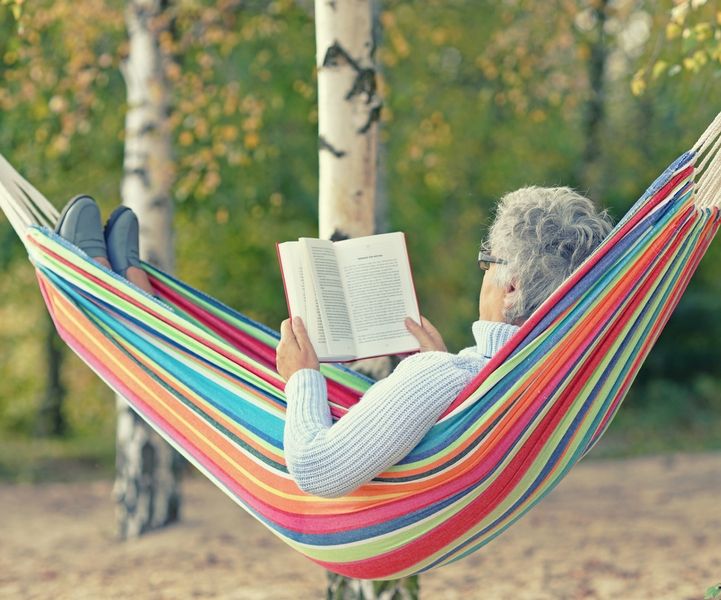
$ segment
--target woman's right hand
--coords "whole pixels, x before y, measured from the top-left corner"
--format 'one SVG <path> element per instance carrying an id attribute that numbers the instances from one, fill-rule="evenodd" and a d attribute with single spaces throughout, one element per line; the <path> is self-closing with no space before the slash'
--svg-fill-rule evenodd
<path id="1" fill-rule="evenodd" d="M 319 369 L 319 362 L 315 351 L 309 338 L 303 322 L 298 316 L 292 319 L 285 319 L 281 325 L 281 338 L 276 350 L 276 370 L 286 382 L 297 371 L 303 369 Z"/>
<path id="2" fill-rule="evenodd" d="M 409 317 L 405 319 L 405 324 L 410 333 L 418 340 L 421 352 L 434 351 L 448 352 L 441 335 L 438 331 L 425 317 L 421 316 L 421 325 Z"/>

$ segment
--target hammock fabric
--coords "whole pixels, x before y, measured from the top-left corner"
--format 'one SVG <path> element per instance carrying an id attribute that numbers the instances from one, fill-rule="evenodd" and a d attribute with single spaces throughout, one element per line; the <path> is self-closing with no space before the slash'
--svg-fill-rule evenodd
<path id="1" fill-rule="evenodd" d="M 652 185 L 597 250 L 532 317 L 454 402 L 424 439 L 403 461 L 348 496 L 329 500 L 301 493 L 285 469 L 282 441 L 285 407 L 283 383 L 273 368 L 278 334 L 151 266 L 145 265 L 160 302 L 100 266 L 51 231 L 58 212 L 0 156 L 0 203 L 25 244 L 36 271 L 41 290 L 58 331 L 67 344 L 169 442 L 227 494 L 286 543 L 329 570 L 356 578 L 389 579 L 419 573 L 467 556 L 500 534 L 549 493 L 604 432 L 721 223 L 719 208 L 721 193 L 721 114 L 693 148 L 675 161 Z M 372 381 L 340 365 L 325 365 L 332 411 L 337 420 L 357 401 Z"/>

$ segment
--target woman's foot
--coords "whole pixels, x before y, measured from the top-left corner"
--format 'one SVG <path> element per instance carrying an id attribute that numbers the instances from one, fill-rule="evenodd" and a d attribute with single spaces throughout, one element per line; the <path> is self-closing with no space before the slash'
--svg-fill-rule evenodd
<path id="1" fill-rule="evenodd" d="M 108 257 L 113 270 L 130 281 L 137 286 L 153 296 L 154 293 L 146 273 L 142 270 L 139 255 L 139 227 L 137 217 L 131 209 L 125 206 L 120 206 L 113 211 L 105 227 L 104 234 Z"/>
<path id="2" fill-rule="evenodd" d="M 92 197 L 85 195 L 78 195 L 71 199 L 66 205 L 61 214 L 56 227 L 56 232 L 62 237 L 83 251 L 89 256 L 105 267 L 110 268 L 101 222 L 99 208 Z"/>

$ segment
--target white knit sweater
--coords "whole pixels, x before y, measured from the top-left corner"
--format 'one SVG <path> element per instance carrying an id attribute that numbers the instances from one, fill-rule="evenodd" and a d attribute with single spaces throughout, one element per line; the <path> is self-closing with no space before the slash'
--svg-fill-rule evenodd
<path id="1" fill-rule="evenodd" d="M 373 385 L 347 414 L 333 424 L 329 410 L 325 378 L 317 370 L 305 369 L 298 371 L 289 378 L 285 390 L 288 403 L 284 436 L 284 452 L 289 472 L 302 490 L 318 496 L 335 497 L 349 493 L 402 459 L 417 445 L 443 412 L 488 361 L 516 332 L 518 328 L 507 324 L 477 321 L 472 328 L 477 346 L 463 350 L 457 355 L 444 352 L 425 352 L 413 355 L 402 361 L 391 375 Z"/>

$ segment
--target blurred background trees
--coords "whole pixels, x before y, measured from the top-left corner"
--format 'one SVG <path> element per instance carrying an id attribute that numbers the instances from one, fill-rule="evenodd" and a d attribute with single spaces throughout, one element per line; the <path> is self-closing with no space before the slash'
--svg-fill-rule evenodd
<path id="1" fill-rule="evenodd" d="M 384 103 L 380 133 L 389 206 L 389 229 L 406 231 L 422 310 L 443 331 L 452 350 L 471 344 L 469 325 L 477 312 L 476 252 L 498 196 L 524 185 L 572 185 L 589 194 L 617 219 L 671 160 L 690 146 L 721 106 L 720 18 L 715 5 L 698 0 L 678 4 L 637 0 L 553 0 L 549 2 L 456 0 L 382 1 L 378 5 L 381 30 L 379 91 Z M 173 31 L 160 42 L 173 59 L 165 72 L 171 88 L 169 120 L 177 167 L 175 184 L 177 273 L 182 278 L 265 323 L 278 324 L 286 312 L 273 243 L 317 233 L 318 168 L 314 22 L 307 3 L 288 0 L 180 0 L 173 5 Z M 80 191 L 97 197 L 106 213 L 118 202 L 123 159 L 125 91 L 119 68 L 128 51 L 123 16 L 124 2 L 107 0 L 39 1 L 31 3 L 4 2 L 0 10 L 0 151 L 58 206 Z M 79 461 L 111 463 L 113 436 L 112 396 L 79 361 L 68 353 L 56 379 L 67 391 L 62 413 L 67 432 L 62 443 L 43 442 L 28 446 L 49 381 L 44 309 L 23 251 L 6 222 L 0 217 L 0 441 L 0 477 L 35 477 Z M 721 243 L 715 242 L 612 429 L 606 451 L 641 451 L 721 446 Z"/>

